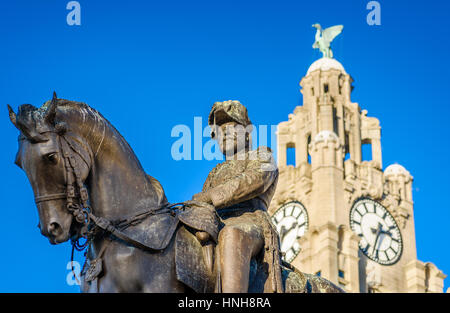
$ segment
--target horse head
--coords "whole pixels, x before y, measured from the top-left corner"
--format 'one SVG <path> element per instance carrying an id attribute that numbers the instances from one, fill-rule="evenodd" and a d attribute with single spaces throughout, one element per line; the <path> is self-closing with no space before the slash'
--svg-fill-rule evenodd
<path id="1" fill-rule="evenodd" d="M 8 104 L 10 120 L 20 131 L 19 146 L 15 162 L 26 174 L 33 190 L 39 217 L 39 227 L 42 234 L 53 244 L 59 244 L 80 233 L 82 219 L 75 219 L 74 210 L 82 204 L 77 202 L 78 196 L 74 194 L 72 199 L 69 194 L 69 187 L 78 183 L 80 187 L 86 179 L 90 171 L 91 153 L 82 138 L 71 132 L 64 113 L 59 106 L 64 99 L 57 99 L 55 92 L 52 100 L 45 103 L 40 109 L 28 104 L 20 105 L 17 115 Z M 71 168 L 71 163 L 76 164 L 75 169 Z"/>

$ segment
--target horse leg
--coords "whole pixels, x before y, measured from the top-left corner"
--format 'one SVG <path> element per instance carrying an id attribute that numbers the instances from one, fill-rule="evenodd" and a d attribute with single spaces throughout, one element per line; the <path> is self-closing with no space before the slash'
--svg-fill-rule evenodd
<path id="1" fill-rule="evenodd" d="M 175 260 L 175 241 L 173 238 L 164 251 L 145 251 L 139 248 L 134 247 L 123 242 L 115 241 L 110 242 L 102 257 L 103 263 L 103 272 L 97 282 L 98 286 L 91 286 L 87 292 L 106 292 L 110 293 L 123 292 L 144 292 L 159 293 L 164 292 L 169 293 L 186 291 L 185 285 L 178 281 L 176 273 Z"/>
<path id="2" fill-rule="evenodd" d="M 178 281 L 176 273 L 175 258 L 175 236 L 174 236 L 169 244 L 163 251 L 149 252 L 138 250 L 136 254 L 136 261 L 141 260 L 136 264 L 139 268 L 141 288 L 141 292 L 150 293 L 178 293 L 185 292 L 185 285 Z"/>
<path id="3" fill-rule="evenodd" d="M 106 275 L 98 279 L 98 292 L 101 293 L 118 293 L 122 291 L 118 288 L 118 286 L 112 278 L 112 275 Z"/>
<path id="4" fill-rule="evenodd" d="M 131 246 L 118 241 L 112 241 L 106 250 L 103 259 L 103 275 L 99 280 L 99 292 L 141 292 L 142 287 L 141 280 L 142 280 L 140 267 L 142 262 L 141 259 L 145 257 L 140 249 Z"/>

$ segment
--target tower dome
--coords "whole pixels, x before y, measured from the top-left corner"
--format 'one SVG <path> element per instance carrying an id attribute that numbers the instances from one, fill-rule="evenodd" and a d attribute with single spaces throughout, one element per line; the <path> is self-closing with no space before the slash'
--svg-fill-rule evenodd
<path id="1" fill-rule="evenodd" d="M 341 71 L 345 74 L 347 73 L 346 72 L 343 66 L 340 62 L 335 59 L 326 57 L 322 57 L 322 58 L 317 60 L 313 63 L 311 65 L 308 70 L 306 75 L 308 75 L 314 71 L 319 69 L 322 71 L 326 71 L 330 69 L 336 69 Z"/>
<path id="2" fill-rule="evenodd" d="M 393 176 L 403 175 L 403 176 L 407 177 L 411 176 L 409 172 L 402 166 L 399 164 L 393 164 L 389 166 L 384 170 L 384 174 L 386 177 Z"/>

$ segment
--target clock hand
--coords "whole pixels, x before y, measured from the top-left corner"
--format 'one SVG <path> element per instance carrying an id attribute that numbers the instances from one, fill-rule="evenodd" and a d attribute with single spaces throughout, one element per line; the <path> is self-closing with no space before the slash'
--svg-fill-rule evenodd
<path id="1" fill-rule="evenodd" d="M 380 234 L 378 233 L 375 240 L 372 250 L 372 254 L 374 253 L 378 242 L 379 236 Z"/>
<path id="2" fill-rule="evenodd" d="M 298 230 L 300 226 L 301 225 L 298 225 L 297 221 L 295 224 L 295 229 L 294 229 L 296 234 L 297 232 L 298 234 Z"/>
<path id="3" fill-rule="evenodd" d="M 372 255 L 375 251 L 375 249 L 377 245 L 382 229 L 382 224 L 380 223 L 378 223 L 378 226 L 376 232 L 376 236 L 374 244 L 372 250 Z"/>
<path id="4" fill-rule="evenodd" d="M 389 229 L 385 231 L 384 229 L 383 231 L 383 225 L 379 224 L 380 225 L 381 225 L 380 229 L 380 233 L 383 234 L 387 235 L 391 237 L 392 237 L 392 234 Z"/>
<path id="5" fill-rule="evenodd" d="M 290 229 L 286 231 L 286 236 L 289 233 L 293 232 L 297 233 L 298 231 L 299 226 L 297 222 L 293 223 L 291 228 Z"/>
<path id="6" fill-rule="evenodd" d="M 296 222 L 292 224 L 292 225 L 289 229 L 287 228 L 283 225 L 280 230 L 280 241 L 282 242 L 289 232 L 290 233 L 294 228 L 297 229 L 298 227 L 298 223 Z"/>
<path id="7" fill-rule="evenodd" d="M 280 231 L 280 241 L 284 241 L 283 240 L 287 233 L 287 230 L 285 226 L 283 225 L 282 224 Z"/>

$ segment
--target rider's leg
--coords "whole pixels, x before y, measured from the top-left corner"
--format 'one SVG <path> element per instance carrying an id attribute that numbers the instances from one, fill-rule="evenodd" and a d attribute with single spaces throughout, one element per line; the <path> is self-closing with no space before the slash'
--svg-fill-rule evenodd
<path id="1" fill-rule="evenodd" d="M 221 270 L 222 292 L 227 293 L 243 293 L 248 292 L 250 266 L 250 262 L 252 257 L 256 256 L 263 246 L 264 242 L 264 238 L 262 233 L 256 226 L 242 225 L 231 225 L 223 228 L 219 235 L 219 244 L 221 263 Z"/>

